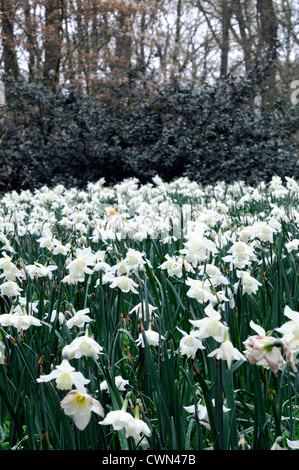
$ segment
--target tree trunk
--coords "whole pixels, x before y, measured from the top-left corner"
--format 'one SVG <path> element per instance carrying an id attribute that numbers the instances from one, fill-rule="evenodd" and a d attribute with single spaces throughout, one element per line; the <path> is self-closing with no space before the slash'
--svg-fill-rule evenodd
<path id="1" fill-rule="evenodd" d="M 5 73 L 10 74 L 19 74 L 19 69 L 16 51 L 14 33 L 14 9 L 11 1 L 5 0 L 1 0 L 2 31 L 2 37 L 3 55 L 4 67 Z"/>
<path id="2" fill-rule="evenodd" d="M 228 72 L 228 66 L 229 44 L 229 32 L 231 19 L 232 11 L 231 5 L 229 0 L 221 0 L 221 21 L 222 27 L 221 48 L 221 52 L 220 75 L 222 77 L 226 77 Z"/>
<path id="3" fill-rule="evenodd" d="M 61 48 L 61 41 L 60 36 L 61 28 L 60 7 L 59 0 L 45 0 L 45 41 L 44 43 L 45 57 L 43 74 L 47 84 L 54 87 L 57 82 L 59 77 L 60 56 Z"/>
<path id="4" fill-rule="evenodd" d="M 266 67 L 269 67 L 268 78 L 265 84 L 265 90 L 262 95 L 262 106 L 264 109 L 271 108 L 273 105 L 275 97 L 275 92 L 276 72 L 275 61 L 277 58 L 278 23 L 274 7 L 273 0 L 257 0 L 257 4 L 258 25 L 259 35 L 258 54 L 263 55 Z"/>
<path id="5" fill-rule="evenodd" d="M 128 21 L 128 15 L 124 12 L 120 10 L 118 17 L 118 31 L 116 34 L 115 57 L 115 61 L 112 67 L 112 71 L 114 74 L 118 74 L 122 75 L 124 71 L 130 67 L 132 58 L 132 37 L 131 32 L 129 28 Z"/>
<path id="6" fill-rule="evenodd" d="M 246 72 L 250 71 L 252 64 L 252 39 L 248 31 L 250 25 L 247 24 L 246 18 L 242 8 L 241 0 L 233 0 L 233 8 L 238 24 L 240 32 L 240 44 L 242 48 L 244 56 L 245 68 Z"/>

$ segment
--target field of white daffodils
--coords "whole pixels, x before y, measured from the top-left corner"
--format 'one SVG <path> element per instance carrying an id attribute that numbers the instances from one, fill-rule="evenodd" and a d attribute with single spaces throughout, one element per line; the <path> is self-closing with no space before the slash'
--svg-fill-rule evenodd
<path id="1" fill-rule="evenodd" d="M 242 182 L 202 186 L 183 177 L 166 184 L 157 175 L 151 183 L 143 185 L 133 178 L 111 186 L 106 185 L 104 180 L 88 184 L 85 190 L 67 189 L 62 185 L 2 194 L 0 203 L 0 450 L 7 450 L 168 450 L 262 450 L 299 448 L 298 371 L 299 333 L 299 183 L 293 179 L 274 176 L 269 184 L 259 183 L 254 188 Z"/>

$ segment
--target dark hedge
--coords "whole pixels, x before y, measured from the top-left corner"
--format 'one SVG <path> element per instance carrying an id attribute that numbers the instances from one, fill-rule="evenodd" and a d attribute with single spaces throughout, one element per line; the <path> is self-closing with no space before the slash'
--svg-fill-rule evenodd
<path id="1" fill-rule="evenodd" d="M 207 185 L 220 180 L 230 182 L 240 179 L 250 184 L 260 180 L 268 181 L 274 175 L 299 177 L 298 142 L 293 137 L 299 128 L 299 114 L 296 106 L 291 107 L 287 94 L 282 92 L 273 109 L 265 111 L 252 108 L 252 98 L 256 85 L 249 77 L 241 78 L 232 77 L 199 87 L 174 80 L 161 86 L 151 77 L 139 76 L 137 72 L 131 71 L 125 80 L 105 83 L 99 86 L 95 98 L 75 90 L 65 92 L 48 88 L 41 83 L 29 83 L 20 78 L 6 77 L 5 82 L 10 102 L 1 110 L 0 179 L 0 190 L 39 187 L 43 185 L 52 186 L 60 182 L 68 187 L 73 186 L 84 187 L 86 183 L 104 177 L 108 183 L 114 183 L 128 177 L 137 177 L 142 184 L 158 174 L 167 182 L 178 176 L 186 175 Z"/>

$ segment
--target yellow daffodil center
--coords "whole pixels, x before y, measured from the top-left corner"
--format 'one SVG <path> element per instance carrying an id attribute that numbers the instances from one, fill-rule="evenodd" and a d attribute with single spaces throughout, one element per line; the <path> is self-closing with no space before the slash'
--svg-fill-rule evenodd
<path id="1" fill-rule="evenodd" d="M 75 398 L 76 404 L 79 406 L 85 406 L 87 402 L 86 397 L 81 395 L 77 395 Z"/>

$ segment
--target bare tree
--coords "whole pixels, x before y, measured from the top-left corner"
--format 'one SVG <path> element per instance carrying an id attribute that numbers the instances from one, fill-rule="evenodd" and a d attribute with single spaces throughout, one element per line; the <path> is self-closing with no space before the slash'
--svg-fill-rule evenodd
<path id="1" fill-rule="evenodd" d="M 16 10 L 16 4 L 11 0 L 1 0 L 0 6 L 1 8 L 2 30 L 2 40 L 3 54 L 4 70 L 6 73 L 10 73 L 17 74 L 19 71 L 19 66 L 17 58 L 16 45 L 16 39 L 14 29 L 14 21 Z"/>
<path id="2" fill-rule="evenodd" d="M 44 36 L 44 52 L 45 56 L 43 73 L 44 77 L 49 84 L 54 84 L 58 81 L 61 56 L 61 22 L 62 20 L 61 15 L 60 0 L 44 0 L 45 13 Z"/>
<path id="3" fill-rule="evenodd" d="M 222 26 L 221 45 L 220 72 L 220 77 L 226 77 L 228 70 L 228 60 L 230 45 L 229 37 L 232 12 L 232 6 L 230 0 L 221 0 L 221 24 Z"/>

